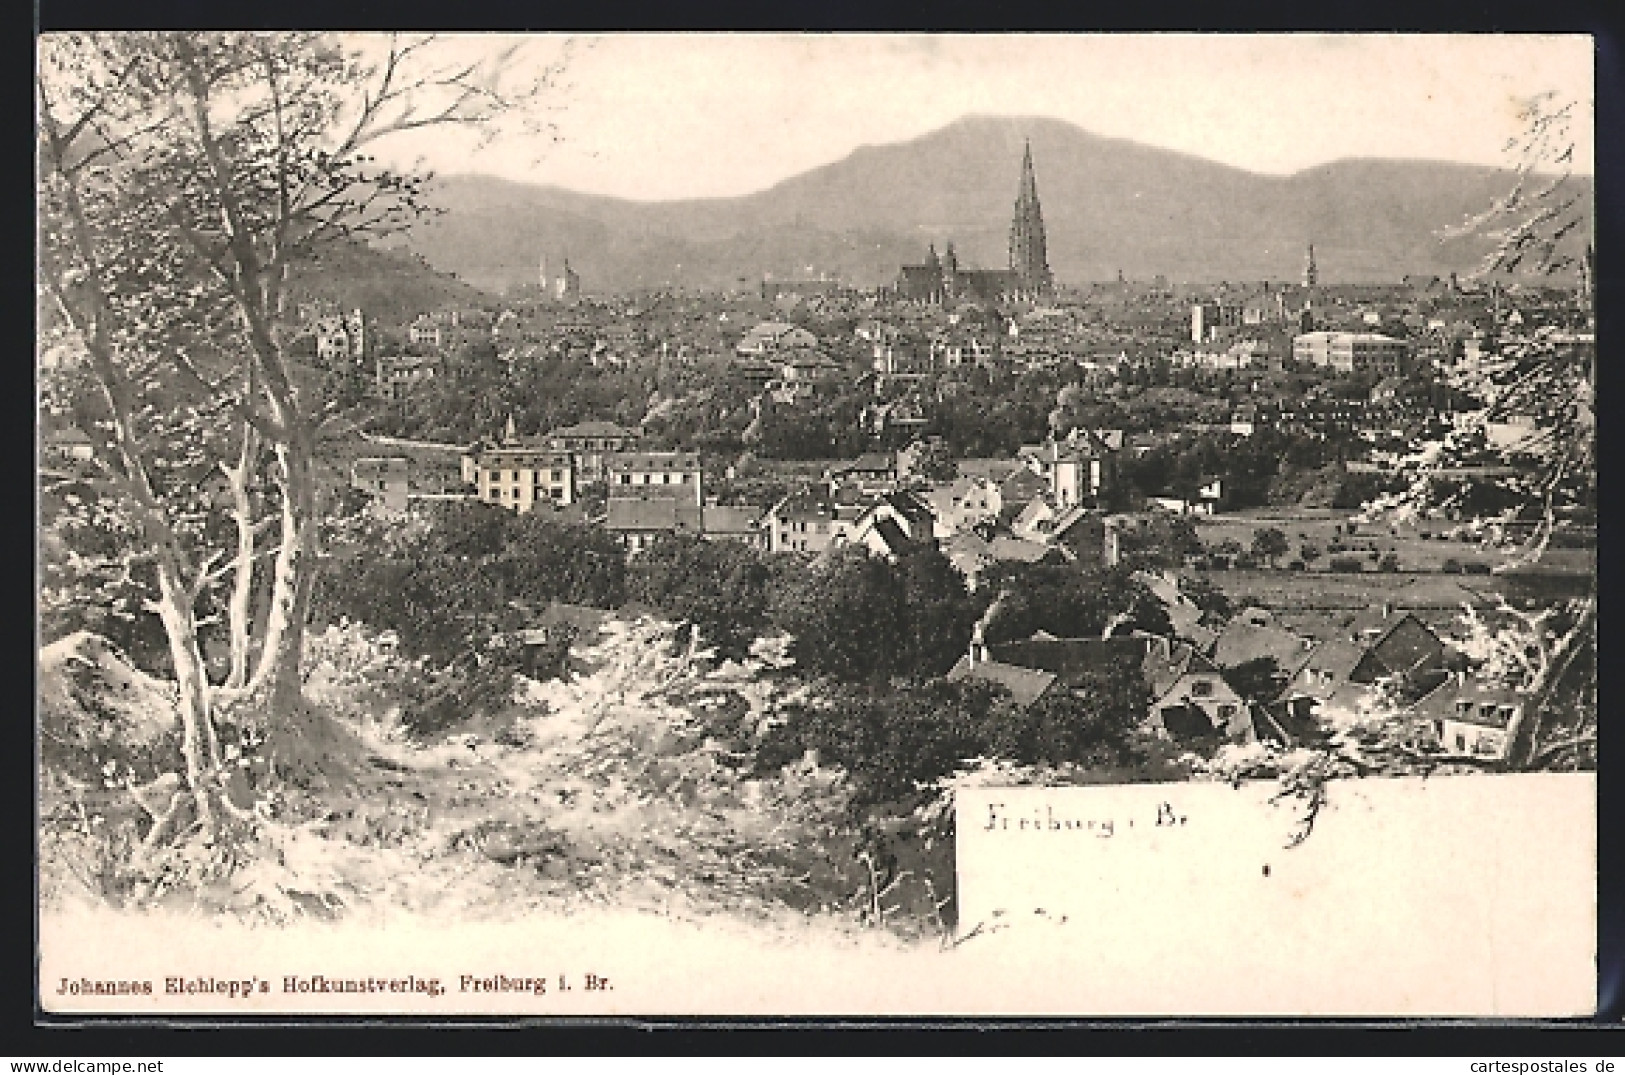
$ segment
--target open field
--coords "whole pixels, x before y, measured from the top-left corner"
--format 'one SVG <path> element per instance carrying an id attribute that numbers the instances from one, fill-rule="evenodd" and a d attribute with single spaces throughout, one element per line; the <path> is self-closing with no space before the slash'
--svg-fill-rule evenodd
<path id="1" fill-rule="evenodd" d="M 1493 608 L 1507 588 L 1498 576 L 1463 576 L 1432 573 L 1367 573 L 1358 575 L 1278 570 L 1236 570 L 1204 573 L 1239 607 L 1253 606 L 1270 610 L 1277 625 L 1312 638 L 1331 637 L 1357 613 L 1384 606 L 1411 611 L 1437 632 L 1455 634 L 1465 604 L 1480 609 Z"/>
<path id="2" fill-rule="evenodd" d="M 1469 570 L 1497 567 L 1510 559 L 1507 551 L 1445 536 L 1458 527 L 1441 521 L 1389 524 L 1351 523 L 1353 511 L 1307 508 L 1284 510 L 1276 508 L 1196 518 L 1197 533 L 1208 546 L 1230 539 L 1247 549 L 1256 531 L 1270 526 L 1284 532 L 1291 549 L 1280 561 L 1283 565 L 1298 557 L 1306 544 L 1321 554 L 1307 564 L 1308 572 L 1315 577 L 1313 585 L 1324 585 L 1332 557 L 1353 555 L 1361 559 L 1364 571 L 1374 571 L 1380 559 L 1389 552 L 1397 557 L 1400 573 L 1440 573 L 1451 559 Z M 1594 573 L 1595 550 L 1551 548 L 1543 555 L 1542 566 L 1555 571 Z"/>

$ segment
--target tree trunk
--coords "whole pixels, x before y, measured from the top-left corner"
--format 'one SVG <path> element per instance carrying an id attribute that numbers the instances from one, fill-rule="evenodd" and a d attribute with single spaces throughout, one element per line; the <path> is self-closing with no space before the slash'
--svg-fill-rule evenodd
<path id="1" fill-rule="evenodd" d="M 158 610 L 166 630 L 178 688 L 178 707 L 182 730 L 181 748 L 187 783 L 196 801 L 199 819 L 207 826 L 213 821 L 210 800 L 210 778 L 220 764 L 214 744 L 206 666 L 198 638 L 189 589 L 171 564 L 160 562 L 158 571 L 160 590 Z M 205 741 L 211 754 L 205 764 Z"/>
<path id="2" fill-rule="evenodd" d="M 315 473 L 308 434 L 302 431 L 276 446 L 282 493 L 281 542 L 271 570 L 272 590 L 254 674 L 238 702 L 242 718 L 263 733 L 267 760 L 278 775 L 298 781 L 337 775 L 325 748 L 317 714 L 311 712 L 304 699 L 301 669 L 305 632 L 317 564 L 319 525 Z"/>
<path id="3" fill-rule="evenodd" d="M 247 488 L 247 469 L 226 470 L 230 486 L 237 533 L 237 547 L 233 569 L 233 588 L 228 600 L 227 613 L 230 648 L 230 663 L 225 688 L 240 689 L 246 684 L 249 672 L 254 584 L 255 536 L 251 502 Z"/>
<path id="4" fill-rule="evenodd" d="M 274 586 L 256 680 L 270 688 L 269 702 L 274 713 L 302 702 L 302 683 L 299 675 L 305 627 L 311 592 L 311 573 L 316 563 L 318 522 L 313 461 L 302 437 L 289 437 L 289 443 L 276 446 L 282 473 L 282 543 L 274 564 Z"/>

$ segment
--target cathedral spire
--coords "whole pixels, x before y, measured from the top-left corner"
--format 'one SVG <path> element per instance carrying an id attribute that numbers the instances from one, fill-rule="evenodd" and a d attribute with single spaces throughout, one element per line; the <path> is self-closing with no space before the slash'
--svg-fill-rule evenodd
<path id="1" fill-rule="evenodd" d="M 1025 146 L 1020 180 L 1010 235 L 1009 266 L 1016 279 L 1017 289 L 1029 295 L 1049 290 L 1051 276 L 1047 260 L 1047 247 L 1029 140 Z"/>

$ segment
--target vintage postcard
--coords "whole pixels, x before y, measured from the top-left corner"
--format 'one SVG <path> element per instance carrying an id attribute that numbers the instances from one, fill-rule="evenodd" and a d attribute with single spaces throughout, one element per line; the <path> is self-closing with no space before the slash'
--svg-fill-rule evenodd
<path id="1" fill-rule="evenodd" d="M 1592 41 L 1584 36 L 861 34 L 558 35 L 107 32 L 42 35 L 36 76 L 38 225 L 37 984 L 40 1016 L 1225 1016 L 1560 1017 L 1596 1009 L 1596 517 Z"/>

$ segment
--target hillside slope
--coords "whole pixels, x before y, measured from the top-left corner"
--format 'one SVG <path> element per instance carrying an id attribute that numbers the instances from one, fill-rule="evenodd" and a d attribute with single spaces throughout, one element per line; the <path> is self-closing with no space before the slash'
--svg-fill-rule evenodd
<path id="1" fill-rule="evenodd" d="M 765 191 L 737 198 L 641 203 L 476 176 L 448 176 L 435 181 L 431 196 L 447 213 L 415 230 L 405 244 L 437 268 L 494 291 L 534 279 L 542 256 L 556 264 L 567 256 L 589 291 L 615 291 L 670 282 L 709 287 L 753 284 L 763 276 L 828 271 L 861 286 L 890 282 L 901 262 L 919 259 L 928 243 L 954 242 L 964 264 L 1003 266 L 1022 147 L 1030 139 L 1049 237 L 1050 262 L 1064 283 L 1163 273 L 1176 280 L 1296 279 L 1307 243 L 1314 242 L 1323 281 L 1393 280 L 1408 272 L 1446 274 L 1469 269 L 1481 244 L 1439 238 L 1439 232 L 1485 207 L 1509 185 L 1509 174 L 1496 169 L 1426 161 L 1347 160 L 1282 177 L 1255 174 L 1185 154 L 1095 135 L 1055 119 L 972 117 L 905 143 L 860 147 L 843 160 L 794 176 Z M 1591 182 L 1576 180 L 1589 199 Z"/>
<path id="2" fill-rule="evenodd" d="M 334 303 L 344 309 L 361 308 L 385 324 L 404 324 L 421 312 L 443 308 L 479 305 L 490 297 L 448 271 L 428 263 L 425 259 L 405 249 L 381 249 L 354 242 L 329 246 L 318 257 L 298 267 L 291 290 L 297 300 L 317 299 Z"/>

